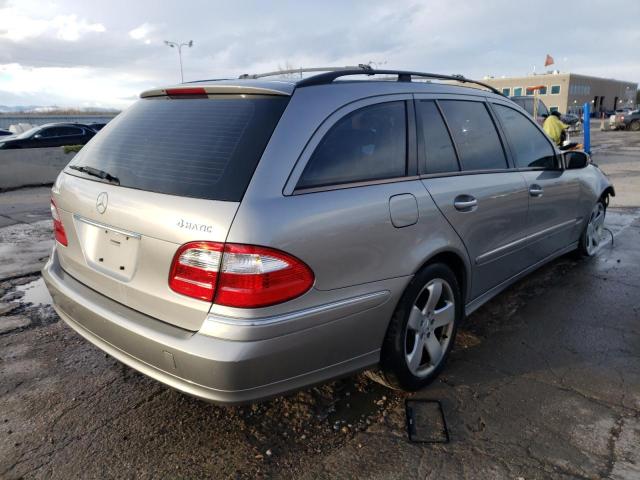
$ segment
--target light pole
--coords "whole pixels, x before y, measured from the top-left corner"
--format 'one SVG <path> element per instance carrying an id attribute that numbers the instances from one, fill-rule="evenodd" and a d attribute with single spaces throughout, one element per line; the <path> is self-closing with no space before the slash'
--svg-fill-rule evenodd
<path id="1" fill-rule="evenodd" d="M 181 52 L 181 47 L 186 46 L 190 48 L 193 46 L 193 40 L 188 41 L 190 42 L 181 43 L 173 42 L 165 40 L 164 43 L 168 46 L 172 48 L 177 48 L 179 57 L 180 67 L 181 79 L 181 83 L 184 83 L 183 72 L 183 68 Z"/>

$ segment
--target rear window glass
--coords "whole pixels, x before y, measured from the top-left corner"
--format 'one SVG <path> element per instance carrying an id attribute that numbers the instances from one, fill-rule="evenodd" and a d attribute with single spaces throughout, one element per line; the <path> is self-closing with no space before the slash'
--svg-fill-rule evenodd
<path id="1" fill-rule="evenodd" d="M 265 147 L 288 102 L 288 96 L 221 95 L 207 98 L 169 99 L 165 97 L 140 100 L 115 118 L 92 139 L 70 164 L 98 168 L 118 178 L 121 186 L 167 194 L 216 200 L 239 201 L 242 197 Z M 72 175 L 83 175 L 74 170 L 67 170 Z"/>

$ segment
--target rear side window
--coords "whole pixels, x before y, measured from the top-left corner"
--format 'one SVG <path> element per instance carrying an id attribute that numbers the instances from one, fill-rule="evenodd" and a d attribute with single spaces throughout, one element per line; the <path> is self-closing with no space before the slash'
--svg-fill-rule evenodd
<path id="1" fill-rule="evenodd" d="M 463 171 L 504 169 L 508 167 L 503 148 L 492 120 L 484 103 L 480 102 L 448 100 L 444 100 L 439 102 L 442 108 L 457 148 Z"/>
<path id="2" fill-rule="evenodd" d="M 306 165 L 297 188 L 306 188 L 399 177 L 406 175 L 406 152 L 407 134 L 405 101 L 399 101 L 373 105 L 354 111 L 338 121 L 323 138 Z"/>
<path id="3" fill-rule="evenodd" d="M 118 178 L 121 186 L 167 194 L 217 200 L 240 201 L 266 145 L 288 102 L 288 96 L 221 95 L 206 98 L 169 99 L 165 97 L 142 99 L 114 119 L 93 138 L 73 160 L 72 165 L 96 167 Z M 67 171 L 77 176 L 75 170 Z"/>
<path id="4" fill-rule="evenodd" d="M 520 168 L 532 168 L 536 167 L 549 168 L 555 168 L 555 152 L 546 138 L 534 125 L 531 120 L 515 110 L 505 106 L 494 104 L 494 108 L 506 134 L 509 144 L 514 152 L 516 165 Z"/>
<path id="5" fill-rule="evenodd" d="M 418 103 L 419 125 L 419 134 L 422 135 L 421 141 L 424 145 L 424 169 L 425 173 L 430 174 L 453 172 L 459 171 L 457 156 L 447 129 L 440 113 L 434 101 L 421 101 Z"/>

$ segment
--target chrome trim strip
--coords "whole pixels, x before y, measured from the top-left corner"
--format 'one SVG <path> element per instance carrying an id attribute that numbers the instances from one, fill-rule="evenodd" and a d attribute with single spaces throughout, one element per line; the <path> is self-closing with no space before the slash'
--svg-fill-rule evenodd
<path id="1" fill-rule="evenodd" d="M 100 228 L 104 228 L 121 234 L 127 236 L 138 239 L 142 238 L 140 234 L 126 230 L 118 228 L 108 225 L 99 223 L 76 214 L 73 215 L 74 220 L 78 221 Z"/>
<path id="2" fill-rule="evenodd" d="M 514 241 L 478 256 L 475 260 L 475 264 L 479 265 L 488 263 L 506 254 L 510 251 L 526 247 L 526 243 L 533 243 L 541 238 L 552 234 L 567 227 L 572 226 L 580 222 L 580 219 L 572 219 L 547 228 L 535 233 Z"/>
<path id="3" fill-rule="evenodd" d="M 252 327 L 272 325 L 297 320 L 314 315 L 366 303 L 372 300 L 387 297 L 390 293 L 388 290 L 376 292 L 362 295 L 310 308 L 274 316 L 248 319 L 223 316 L 218 314 L 209 314 L 206 319 L 200 333 L 204 333 L 207 322 L 217 323 L 235 326 Z"/>

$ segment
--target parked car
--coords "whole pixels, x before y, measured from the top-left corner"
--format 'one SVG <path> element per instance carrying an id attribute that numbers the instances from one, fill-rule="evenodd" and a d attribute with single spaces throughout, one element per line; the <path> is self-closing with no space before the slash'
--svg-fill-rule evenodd
<path id="1" fill-rule="evenodd" d="M 534 103 L 535 97 L 531 96 L 512 96 L 511 99 L 513 101 L 525 110 L 532 116 L 534 115 Z M 536 121 L 541 125 L 543 124 L 545 119 L 549 114 L 549 110 L 541 99 L 537 99 L 537 110 Z"/>
<path id="2" fill-rule="evenodd" d="M 561 121 L 567 125 L 572 126 L 574 126 L 582 122 L 578 115 L 569 113 L 566 113 L 561 115 Z"/>
<path id="3" fill-rule="evenodd" d="M 56 123 L 38 126 L 17 135 L 0 139 L 0 149 L 37 148 L 71 145 L 85 144 L 97 133 L 86 125 L 69 123 Z"/>
<path id="4" fill-rule="evenodd" d="M 365 68 L 331 71 L 300 80 L 245 79 L 201 82 L 147 91 L 110 126 L 97 134 L 64 169 L 53 186 L 51 203 L 56 243 L 43 274 L 57 312 L 70 327 L 116 359 L 176 389 L 210 401 L 229 403 L 252 401 L 379 365 L 379 378 L 391 387 L 415 391 L 430 382 L 444 366 L 461 320 L 511 284 L 552 259 L 576 249 L 586 255 L 596 254 L 612 184 L 584 152 L 560 153 L 524 109 L 498 92 L 434 82 L 411 82 L 414 77 L 471 82 L 465 78 Z M 374 75 L 397 76 L 399 81 L 375 80 Z M 374 80 L 352 80 L 365 72 Z"/>
<path id="5" fill-rule="evenodd" d="M 8 136 L 13 135 L 13 132 L 12 132 L 8 130 L 0 129 L 0 137 L 4 136 Z"/>
<path id="6" fill-rule="evenodd" d="M 611 129 L 626 129 L 634 131 L 640 131 L 640 110 L 636 110 L 634 111 L 629 111 L 625 113 L 621 113 L 610 117 L 609 121 Z"/>

